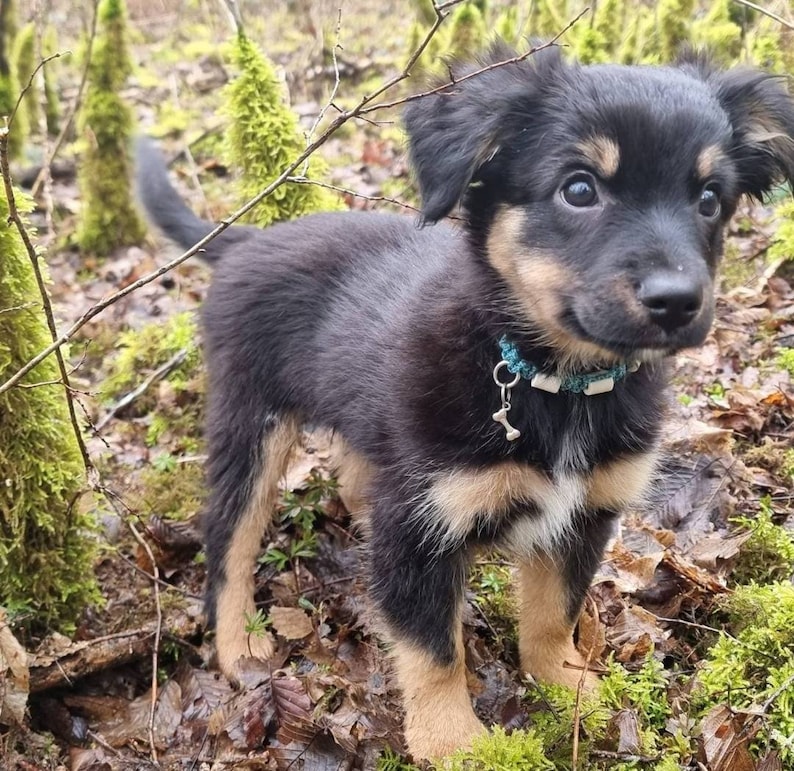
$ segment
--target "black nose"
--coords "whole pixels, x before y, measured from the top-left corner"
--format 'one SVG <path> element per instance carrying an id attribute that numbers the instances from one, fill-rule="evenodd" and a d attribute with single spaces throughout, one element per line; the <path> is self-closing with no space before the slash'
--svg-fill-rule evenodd
<path id="1" fill-rule="evenodd" d="M 642 281 L 637 297 L 648 310 L 651 320 L 669 332 L 691 322 L 697 315 L 702 305 L 703 287 L 698 281 L 677 271 L 667 270 L 653 273 Z"/>

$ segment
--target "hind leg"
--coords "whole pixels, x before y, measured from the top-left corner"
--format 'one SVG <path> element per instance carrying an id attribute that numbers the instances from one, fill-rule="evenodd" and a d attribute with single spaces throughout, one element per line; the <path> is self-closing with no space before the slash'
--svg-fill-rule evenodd
<path id="1" fill-rule="evenodd" d="M 267 659 L 273 655 L 273 640 L 268 634 L 246 631 L 256 611 L 254 600 L 254 573 L 263 535 L 270 523 L 278 495 L 278 482 L 284 476 L 292 451 L 300 436 L 299 423 L 290 416 L 267 415 L 258 425 L 254 415 L 230 415 L 230 404 L 225 404 L 223 424 L 214 433 L 211 429 L 209 469 L 211 495 L 206 517 L 208 586 L 207 604 L 210 620 L 216 627 L 216 644 L 219 667 L 226 676 L 235 681 L 238 660 L 247 657 Z"/>

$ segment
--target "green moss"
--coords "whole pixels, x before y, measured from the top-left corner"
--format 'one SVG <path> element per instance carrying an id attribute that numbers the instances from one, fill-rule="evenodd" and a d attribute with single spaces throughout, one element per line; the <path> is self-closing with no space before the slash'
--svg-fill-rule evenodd
<path id="1" fill-rule="evenodd" d="M 723 291 L 727 291 L 740 287 L 747 286 L 757 275 L 757 266 L 755 260 L 749 259 L 735 241 L 729 241 L 726 245 L 723 259 L 720 269 L 719 276 Z"/>
<path id="2" fill-rule="evenodd" d="M 794 760 L 794 751 L 789 738 L 794 732 L 794 690 L 789 679 L 794 675 L 794 587 L 787 581 L 763 586 L 756 584 L 741 586 L 724 603 L 733 636 L 722 635 L 699 670 L 697 677 L 698 688 L 694 692 L 695 705 L 705 714 L 713 705 L 728 702 L 735 708 L 757 711 L 765 707 L 761 731 L 755 741 L 757 747 L 769 745 L 779 751 L 785 768 Z M 780 689 L 787 682 L 788 688 Z"/>
<path id="3" fill-rule="evenodd" d="M 637 672 L 630 672 L 615 662 L 610 661 L 608 674 L 602 679 L 600 693 L 601 702 L 606 707 L 614 710 L 630 708 L 636 712 L 642 726 L 657 732 L 663 731 L 670 716 L 670 706 L 666 696 L 668 685 L 667 677 L 661 663 L 650 654 Z"/>
<path id="4" fill-rule="evenodd" d="M 496 564 L 491 561 L 483 561 L 474 567 L 471 583 L 475 601 L 488 622 L 496 637 L 496 645 L 504 646 L 505 642 L 516 643 L 516 620 L 518 613 L 518 603 L 512 590 L 511 569 L 506 565 Z"/>
<path id="5" fill-rule="evenodd" d="M 664 61 L 673 61 L 680 48 L 688 39 L 688 27 L 695 8 L 695 0 L 660 0 L 658 6 L 658 49 Z"/>
<path id="6" fill-rule="evenodd" d="M 227 151 L 232 165 L 242 171 L 238 186 L 241 199 L 247 201 L 272 182 L 305 148 L 305 140 L 299 129 L 297 117 L 284 102 L 284 90 L 272 65 L 243 34 L 238 34 L 233 47 L 233 59 L 241 73 L 224 89 L 231 123 L 228 133 Z M 286 183 L 277 189 L 248 214 L 247 220 L 264 227 L 277 221 L 294 218 L 311 212 L 344 208 L 338 196 L 323 188 L 309 184 Z M 318 156 L 314 155 L 310 160 L 307 177 L 323 179 L 327 169 Z"/>
<path id="7" fill-rule="evenodd" d="M 155 385 L 136 398 L 126 414 L 148 417 L 149 424 L 145 440 L 150 447 L 168 439 L 172 450 L 191 452 L 196 451 L 201 433 L 203 380 L 201 373 L 201 357 L 197 326 L 192 312 L 182 312 L 163 322 L 155 322 L 138 329 L 125 332 L 118 339 L 118 352 L 111 362 L 102 390 L 104 399 L 109 405 L 132 390 L 153 372 L 181 354 L 181 362 L 172 367 L 164 379 L 167 386 L 168 398 L 161 398 L 162 385 Z"/>
<path id="8" fill-rule="evenodd" d="M 20 87 L 15 68 L 12 64 L 11 52 L 17 31 L 15 3 L 9 0 L 0 3 L 0 126 L 5 125 L 4 118 L 10 117 L 20 92 Z M 8 149 L 9 157 L 14 158 L 18 157 L 21 153 L 23 145 L 23 139 L 27 134 L 27 128 L 24 115 L 17 115 L 8 137 Z"/>
<path id="9" fill-rule="evenodd" d="M 431 25 L 435 22 L 436 16 L 432 0 L 411 0 L 411 5 L 418 20 L 423 26 L 427 26 Z"/>
<path id="10" fill-rule="evenodd" d="M 471 751 L 459 751 L 444 762 L 444 768 L 450 771 L 554 771 L 556 766 L 545 757 L 543 741 L 531 731 L 517 731 L 508 735 L 503 728 L 497 726 L 490 733 L 476 738 Z"/>
<path id="11" fill-rule="evenodd" d="M 454 59 L 470 58 L 482 49 L 485 45 L 487 37 L 487 30 L 483 14 L 476 5 L 468 3 L 456 8 L 452 16 L 450 34 L 448 45 L 448 54 Z"/>
<path id="12" fill-rule="evenodd" d="M 49 60 L 31 82 L 31 76 L 39 62 L 35 55 L 36 25 L 31 21 L 21 29 L 15 39 L 13 57 L 17 80 L 21 87 L 29 87 L 20 103 L 18 117 L 20 124 L 34 133 L 38 132 L 41 122 L 42 108 L 44 112 L 46 130 L 51 134 L 57 133 L 60 107 L 54 83 L 56 79 L 54 75 L 54 69 L 57 65 L 57 60 Z M 48 26 L 42 37 L 42 56 L 47 57 L 55 53 L 57 49 L 57 42 L 54 29 Z M 41 87 L 42 82 L 44 86 L 44 96 Z"/>
<path id="13" fill-rule="evenodd" d="M 48 133 L 54 136 L 58 134 L 60 127 L 61 104 L 57 87 L 59 61 L 53 58 L 46 66 L 44 72 L 44 77 L 46 125 Z M 46 30 L 43 38 L 44 54 L 49 56 L 57 52 L 58 48 L 57 34 L 54 27 L 49 26 Z"/>
<path id="14" fill-rule="evenodd" d="M 98 10 L 99 28 L 88 69 L 88 84 L 79 122 L 82 154 L 78 174 L 82 205 L 77 240 L 84 251 L 102 256 L 121 246 L 139 243 L 145 234 L 145 228 L 133 204 L 130 186 L 130 170 L 129 143 L 132 130 L 131 113 L 119 94 L 131 69 L 126 39 L 126 12 L 123 0 L 101 0 Z"/>
<path id="15" fill-rule="evenodd" d="M 377 761 L 376 771 L 421 771 L 418 767 L 405 760 L 391 749 L 387 747 Z"/>
<path id="16" fill-rule="evenodd" d="M 776 362 L 777 366 L 787 371 L 791 377 L 794 377 L 794 348 L 782 348 L 779 352 L 776 358 Z"/>
<path id="17" fill-rule="evenodd" d="M 17 80 L 21 87 L 30 86 L 21 101 L 17 114 L 22 124 L 35 133 L 38 129 L 41 112 L 41 98 L 40 80 L 37 76 L 31 84 L 31 77 L 37 63 L 34 54 L 36 29 L 34 23 L 30 22 L 21 28 L 14 41 L 13 59 Z"/>
<path id="18" fill-rule="evenodd" d="M 85 605 L 99 599 L 92 571 L 93 543 L 91 518 L 83 511 L 81 496 L 85 482 L 81 457 L 68 415 L 62 385 L 49 383 L 59 379 L 55 358 L 47 358 L 22 381 L 31 387 L 16 387 L 0 395 L 0 526 L 0 606 L 30 614 L 27 620 L 37 627 L 54 625 L 69 628 Z M 0 184 L 0 319 L 0 381 L 5 380 L 50 342 L 29 258 L 14 225 L 7 222 L 8 206 L 4 190 Z M 30 211 L 31 202 L 17 195 L 18 206 Z"/>
<path id="19" fill-rule="evenodd" d="M 794 259 L 794 200 L 788 200 L 778 205 L 775 210 L 775 215 L 778 222 L 778 226 L 774 237 L 774 241 L 768 251 L 767 257 L 772 262 L 779 260 L 789 261 Z"/>
<path id="20" fill-rule="evenodd" d="M 538 0 L 535 4 L 535 12 L 532 19 L 533 25 L 531 33 L 545 39 L 552 38 L 560 33 L 565 27 L 568 21 L 568 14 L 567 3 L 556 0 Z"/>
<path id="21" fill-rule="evenodd" d="M 593 64 L 606 62 L 609 58 L 609 54 L 607 48 L 607 41 L 599 31 L 593 26 L 584 25 L 574 31 L 574 40 L 573 45 L 576 59 L 583 64 Z"/>
<path id="22" fill-rule="evenodd" d="M 704 17 L 692 24 L 691 39 L 696 45 L 705 48 L 715 60 L 725 65 L 729 65 L 739 56 L 742 46 L 742 28 L 732 20 L 733 4 L 732 0 L 715 0 Z"/>
<path id="23" fill-rule="evenodd" d="M 519 23 L 518 7 L 513 5 L 504 9 L 497 17 L 494 27 L 497 36 L 511 45 L 518 45 L 520 41 L 522 30 Z"/>
<path id="24" fill-rule="evenodd" d="M 200 510 L 206 497 L 206 489 L 202 464 L 195 462 L 178 462 L 171 454 L 157 457 L 152 465 L 142 473 L 140 490 L 133 508 L 173 520 L 184 520 L 196 515 Z"/>
<path id="25" fill-rule="evenodd" d="M 765 583 L 788 579 L 794 574 L 794 534 L 773 522 L 770 502 L 768 498 L 761 500 L 761 509 L 755 517 L 737 517 L 732 521 L 743 529 L 751 533 L 749 540 L 744 544 L 731 576 L 733 580 L 739 583 L 746 583 L 753 581 Z"/>

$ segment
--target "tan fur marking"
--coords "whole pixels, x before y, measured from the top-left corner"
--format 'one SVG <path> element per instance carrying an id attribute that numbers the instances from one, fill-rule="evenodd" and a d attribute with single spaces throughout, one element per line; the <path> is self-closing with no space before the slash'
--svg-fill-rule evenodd
<path id="1" fill-rule="evenodd" d="M 559 570 L 551 558 L 545 555 L 539 555 L 535 559 L 520 564 L 518 569 L 519 629 L 519 651 L 522 669 L 537 679 L 577 688 L 585 663 L 584 659 L 574 646 L 572 637 L 574 624 L 568 618 L 566 593 Z M 597 685 L 598 677 L 588 671 L 584 687 L 593 688 Z"/>
<path id="2" fill-rule="evenodd" d="M 638 503 L 647 491 L 658 461 L 658 453 L 652 452 L 619 459 L 596 467 L 592 472 L 587 499 L 589 506 L 615 509 L 621 509 L 629 505 Z"/>
<path id="3" fill-rule="evenodd" d="M 602 135 L 591 137 L 578 144 L 578 149 L 593 163 L 594 169 L 602 178 L 609 179 L 617 173 L 620 160 L 620 150 L 618 144 L 612 139 Z"/>
<path id="4" fill-rule="evenodd" d="M 709 145 L 702 150 L 699 155 L 696 164 L 696 170 L 698 175 L 701 180 L 706 180 L 710 178 L 721 164 L 727 159 L 722 149 L 717 145 Z"/>
<path id="5" fill-rule="evenodd" d="M 370 503 L 366 496 L 372 481 L 375 470 L 372 464 L 362 455 L 353 450 L 341 436 L 335 434 L 330 441 L 331 462 L 337 476 L 339 496 L 353 519 L 356 526 L 366 527 Z"/>
<path id="6" fill-rule="evenodd" d="M 530 248 L 524 242 L 522 236 L 526 216 L 521 209 L 504 206 L 496 214 L 487 244 L 488 261 L 502 277 L 511 291 L 518 310 L 541 331 L 541 341 L 555 347 L 563 358 L 561 368 L 582 369 L 594 364 L 615 363 L 620 359 L 615 354 L 589 342 L 574 338 L 559 322 L 561 310 L 560 294 L 576 286 L 577 280 L 574 274 L 563 267 L 553 254 Z"/>
<path id="7" fill-rule="evenodd" d="M 231 679 L 236 679 L 236 666 L 239 659 L 245 657 L 268 659 L 273 655 L 273 642 L 269 635 L 254 635 L 245 632 L 246 619 L 255 613 L 253 572 L 256 558 L 261 548 L 262 536 L 270 523 L 278 494 L 278 482 L 284 476 L 292 451 L 300 436 L 298 423 L 288 417 L 267 435 L 263 447 L 265 463 L 256 478 L 248 507 L 241 516 L 227 550 L 225 564 L 225 582 L 217 598 L 216 646 L 220 670 Z"/>
<path id="8" fill-rule="evenodd" d="M 394 644 L 393 655 L 397 681 L 402 692 L 405 715 L 404 732 L 409 751 L 416 760 L 442 757 L 460 748 L 469 748 L 473 739 L 486 730 L 475 715 L 467 685 L 462 636 L 462 627 L 459 618 L 457 624 L 455 662 L 450 667 L 441 666 L 424 650 L 406 641 L 398 639 Z"/>
<path id="9" fill-rule="evenodd" d="M 449 537 L 462 538 L 466 536 L 480 515 L 495 518 L 507 511 L 514 501 L 539 501 L 549 492 L 551 485 L 544 475 L 529 466 L 506 461 L 481 469 L 458 469 L 442 474 L 433 485 L 427 499 Z"/>

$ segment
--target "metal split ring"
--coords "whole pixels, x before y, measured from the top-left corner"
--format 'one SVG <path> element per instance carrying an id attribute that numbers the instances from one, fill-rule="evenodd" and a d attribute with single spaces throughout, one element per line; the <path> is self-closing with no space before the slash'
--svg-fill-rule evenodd
<path id="1" fill-rule="evenodd" d="M 521 378 L 520 373 L 517 373 L 511 382 L 502 382 L 499 378 L 499 373 L 502 367 L 508 367 L 508 362 L 502 359 L 495 367 L 493 371 L 493 378 L 495 383 L 502 388 L 511 389 L 518 383 Z"/>

